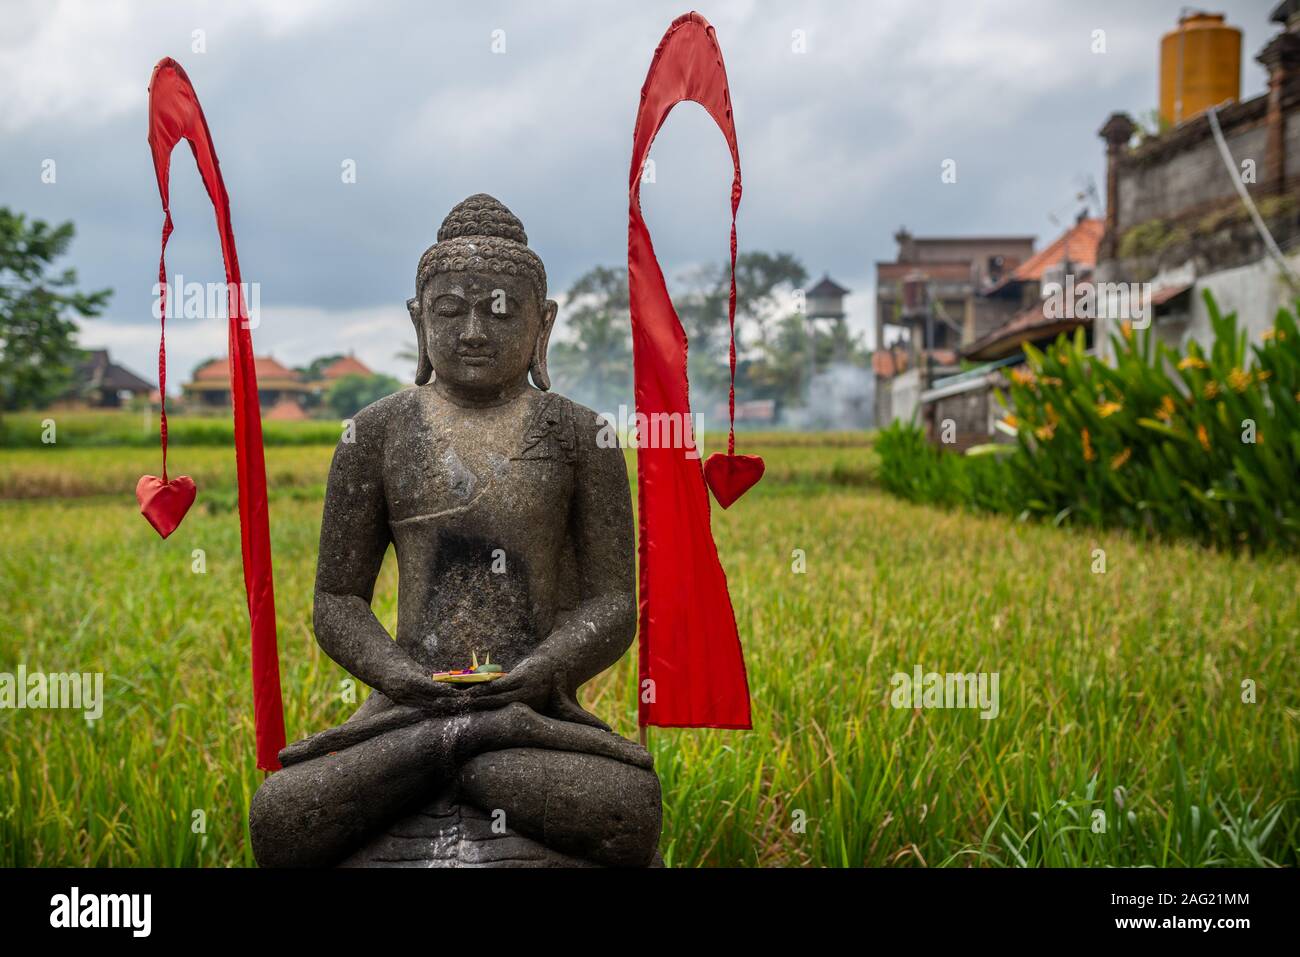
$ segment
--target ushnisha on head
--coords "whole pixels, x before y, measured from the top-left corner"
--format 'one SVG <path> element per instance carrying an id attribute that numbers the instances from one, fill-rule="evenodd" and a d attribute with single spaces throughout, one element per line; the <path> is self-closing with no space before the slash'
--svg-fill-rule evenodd
<path id="1" fill-rule="evenodd" d="M 528 373 L 539 390 L 550 389 L 545 356 L 558 305 L 546 298 L 546 273 L 540 258 L 527 245 L 527 237 L 520 220 L 496 199 L 485 194 L 474 194 L 454 207 L 440 226 L 436 242 L 420 258 L 416 278 L 416 296 L 406 303 L 417 332 L 419 350 L 416 383 L 424 386 L 432 378 L 447 394 L 485 402 L 507 397 L 525 388 Z"/>

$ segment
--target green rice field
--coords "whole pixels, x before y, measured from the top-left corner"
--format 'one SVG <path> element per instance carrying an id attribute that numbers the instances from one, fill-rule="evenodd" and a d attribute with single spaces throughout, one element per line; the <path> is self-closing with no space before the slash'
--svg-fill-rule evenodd
<path id="1" fill-rule="evenodd" d="M 1300 847 L 1300 557 L 1235 554 L 909 504 L 878 489 L 869 435 L 741 435 L 737 450 L 764 454 L 770 473 L 753 492 L 712 519 L 746 651 L 755 716 L 754 731 L 650 730 L 666 806 L 661 851 L 670 866 L 1296 866 Z M 178 532 L 162 542 L 138 513 L 132 490 L 140 473 L 159 471 L 156 444 L 96 446 L 88 440 L 0 449 L 0 671 L 104 672 L 104 715 L 92 725 L 74 710 L 0 710 L 0 866 L 250 866 L 246 811 L 262 775 L 254 768 L 251 694 L 232 450 L 218 441 L 185 443 L 183 425 L 175 431 L 171 471 L 195 476 L 200 499 Z M 286 722 L 291 740 L 344 721 L 355 707 L 341 694 L 345 673 L 315 646 L 309 614 L 323 486 L 332 448 L 268 436 L 271 519 Z M 893 707 L 891 676 L 922 671 L 998 673 L 1001 705 L 991 720 L 970 709 Z M 635 652 L 584 689 L 584 703 L 625 735 L 635 735 Z M 376 593 L 376 613 L 391 628 L 396 620 L 396 569 L 390 552 Z M 193 571 L 196 549 L 202 549 L 206 571 Z"/>

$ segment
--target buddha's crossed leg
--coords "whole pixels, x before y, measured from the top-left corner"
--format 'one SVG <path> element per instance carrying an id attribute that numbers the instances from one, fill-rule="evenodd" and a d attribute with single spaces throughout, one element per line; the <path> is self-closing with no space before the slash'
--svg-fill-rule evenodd
<path id="1" fill-rule="evenodd" d="M 487 812 L 503 811 L 507 826 L 558 851 L 599 863 L 645 865 L 653 855 L 659 832 L 659 785 L 647 750 L 608 731 L 540 715 L 517 702 L 499 709 L 449 717 L 433 717 L 380 734 L 347 748 L 288 766 L 265 779 L 250 808 L 250 830 L 257 858 L 264 866 L 331 866 L 441 785 L 457 779 L 465 796 Z M 387 786 L 381 793 L 373 786 L 377 779 Z"/>

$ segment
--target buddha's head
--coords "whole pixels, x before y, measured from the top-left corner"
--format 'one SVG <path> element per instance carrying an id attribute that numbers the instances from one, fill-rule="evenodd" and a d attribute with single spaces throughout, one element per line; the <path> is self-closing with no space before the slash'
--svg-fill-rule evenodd
<path id="1" fill-rule="evenodd" d="M 485 194 L 475 194 L 454 207 L 439 228 L 437 242 L 422 255 L 417 269 L 416 296 L 407 303 L 418 337 L 417 385 L 424 385 L 433 378 L 452 392 L 467 397 L 489 400 L 524 386 L 529 372 L 538 389 L 550 389 L 545 356 L 558 305 L 546 297 L 546 274 L 540 258 L 529 248 L 522 224 L 501 202 Z"/>

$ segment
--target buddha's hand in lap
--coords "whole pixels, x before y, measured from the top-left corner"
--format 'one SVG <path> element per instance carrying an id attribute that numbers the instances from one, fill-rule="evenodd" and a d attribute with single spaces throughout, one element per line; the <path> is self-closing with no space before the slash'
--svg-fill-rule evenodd
<path id="1" fill-rule="evenodd" d="M 397 704 L 420 709 L 434 716 L 451 716 L 500 706 L 500 704 L 490 704 L 471 693 L 477 686 L 462 686 L 436 681 L 431 676 L 416 670 L 389 677 L 378 689 Z"/>
<path id="2" fill-rule="evenodd" d="M 544 711 L 554 699 L 560 671 L 547 655 L 538 650 L 519 662 L 502 677 L 467 689 L 483 708 L 497 708 L 516 702 L 525 704 L 537 711 Z"/>
<path id="3" fill-rule="evenodd" d="M 501 678 L 479 684 L 465 685 L 436 681 L 414 668 L 390 677 L 380 689 L 397 704 L 419 709 L 433 716 L 453 716 L 473 712 L 499 709 L 513 703 L 521 703 L 539 711 L 553 710 L 559 696 L 555 694 L 559 672 L 547 656 L 536 653 L 525 659 Z M 562 713 L 560 717 L 606 729 L 606 725 L 579 709 L 577 714 Z"/>
<path id="4" fill-rule="evenodd" d="M 470 694 L 474 696 L 477 709 L 500 708 L 513 703 L 525 704 L 537 712 L 549 714 L 560 720 L 586 725 L 604 732 L 611 732 L 611 727 L 576 705 L 572 697 L 561 692 L 567 677 L 566 669 L 543 651 L 535 651 L 520 662 L 501 678 L 472 687 Z"/>

